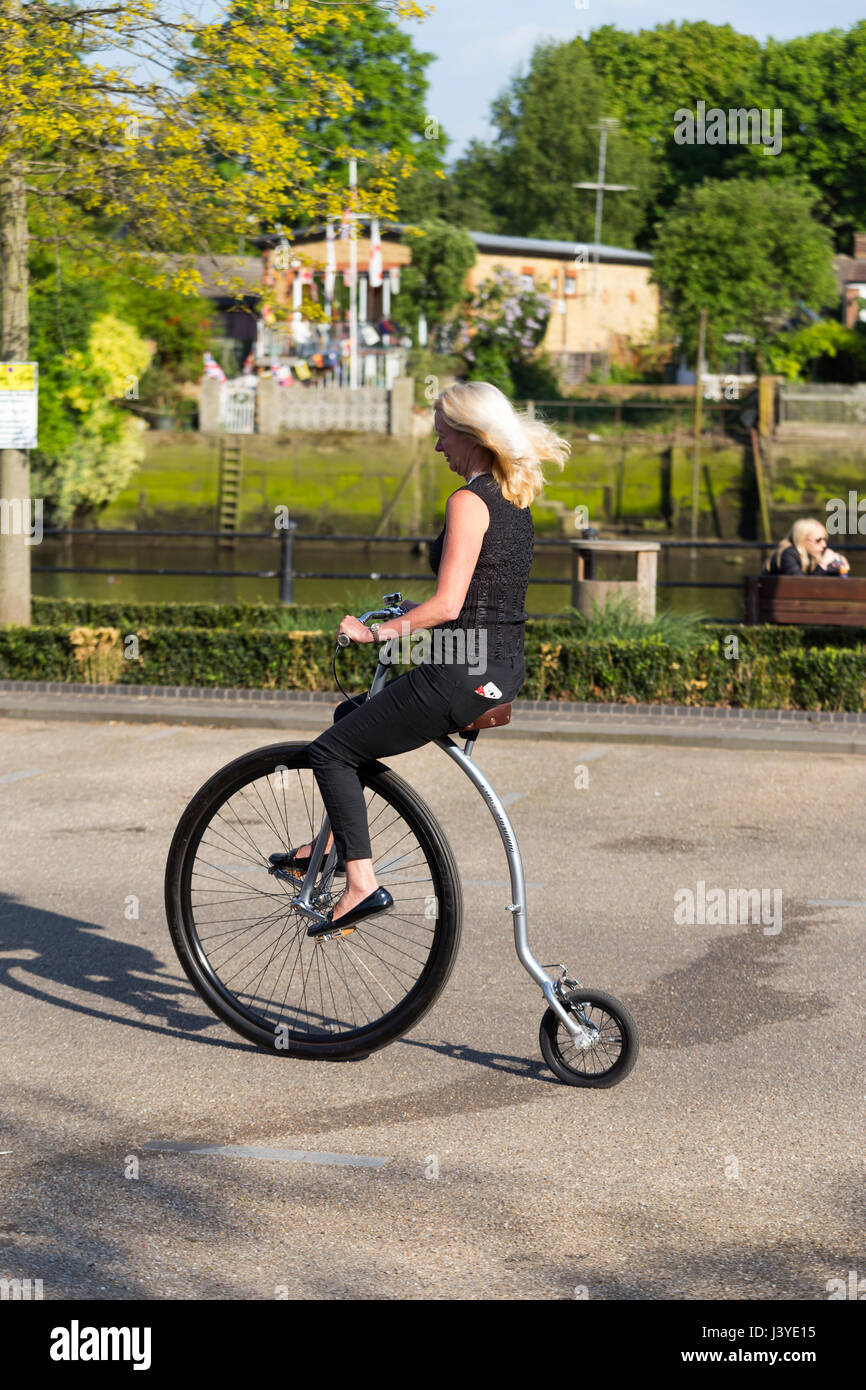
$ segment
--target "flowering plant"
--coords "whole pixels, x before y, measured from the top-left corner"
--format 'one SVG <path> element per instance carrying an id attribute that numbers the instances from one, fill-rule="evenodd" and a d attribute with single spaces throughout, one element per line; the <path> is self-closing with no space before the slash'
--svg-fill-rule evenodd
<path id="1" fill-rule="evenodd" d="M 454 347 L 471 366 L 487 351 L 496 347 L 510 366 L 524 361 L 531 357 L 544 336 L 552 305 L 551 296 L 520 287 L 520 276 L 503 266 L 496 266 L 492 276 L 484 280 L 466 300 Z"/>

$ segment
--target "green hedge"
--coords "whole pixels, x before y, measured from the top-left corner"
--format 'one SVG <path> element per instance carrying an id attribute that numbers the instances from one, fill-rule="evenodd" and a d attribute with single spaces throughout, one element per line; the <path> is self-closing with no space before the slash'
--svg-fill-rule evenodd
<path id="1" fill-rule="evenodd" d="M 812 645 L 812 634 L 793 629 L 739 628 L 739 659 L 725 658 L 725 642 L 732 632 L 722 624 L 707 630 L 697 645 L 684 650 L 654 639 L 597 642 L 579 637 L 572 625 L 554 621 L 528 623 L 525 646 L 527 678 L 520 694 L 526 698 L 866 711 L 866 645 Z M 241 604 L 217 611 L 240 615 L 235 625 L 173 625 L 164 621 L 165 605 L 73 604 L 75 622 L 0 629 L 0 679 L 109 682 L 139 685 L 198 686 L 334 691 L 332 660 L 336 620 L 320 630 L 306 628 L 311 610 L 295 610 L 296 630 L 247 624 L 259 611 Z M 139 660 L 124 659 L 117 640 L 105 659 L 78 663 L 69 635 L 74 625 L 119 628 L 121 637 L 138 632 Z M 352 645 L 339 654 L 337 669 L 343 687 L 356 690 L 369 685 L 375 667 L 371 647 Z M 174 605 L 172 618 L 184 612 L 217 606 Z M 157 613 L 162 622 L 149 625 L 149 612 Z"/>
<path id="2" fill-rule="evenodd" d="M 316 606 L 255 603 L 126 602 L 115 600 L 58 599 L 40 597 L 32 599 L 32 622 L 37 626 L 58 627 L 85 625 L 121 627 L 126 633 L 142 627 L 193 628 L 244 628 L 289 630 L 325 629 L 334 633 L 346 610 L 338 604 Z M 816 648 L 866 650 L 866 629 L 855 627 L 811 626 L 806 628 L 773 625 L 750 627 L 715 622 L 705 624 L 699 633 L 697 643 L 736 634 L 742 648 L 771 655 Z M 575 622 L 564 616 L 560 618 L 528 621 L 527 635 L 536 630 L 557 638 L 575 635 Z"/>
<path id="3" fill-rule="evenodd" d="M 47 626 L 118 626 L 131 631 L 143 626 L 165 627 L 223 628 L 238 627 L 270 628 L 288 626 L 311 628 L 331 624 L 335 630 L 345 611 L 337 605 L 318 606 L 280 605 L 265 603 L 130 602 L 107 600 L 39 598 L 31 600 L 32 623 Z"/>

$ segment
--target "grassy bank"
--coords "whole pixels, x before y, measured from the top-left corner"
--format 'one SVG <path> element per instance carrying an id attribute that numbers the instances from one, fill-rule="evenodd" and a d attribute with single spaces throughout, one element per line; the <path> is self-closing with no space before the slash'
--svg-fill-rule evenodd
<path id="1" fill-rule="evenodd" d="M 241 529 L 266 530 L 272 527 L 275 507 L 286 506 L 303 531 L 325 534 L 375 533 L 385 510 L 391 505 L 415 455 L 422 461 L 416 478 L 401 489 L 386 528 L 391 534 L 434 533 L 443 524 L 446 500 L 461 482 L 434 449 L 435 435 L 412 441 L 381 436 L 334 432 L 281 437 L 251 436 L 245 438 L 240 510 Z M 578 506 L 586 507 L 594 525 L 619 518 L 644 518 L 656 528 L 664 517 L 676 528 L 679 515 L 691 505 L 691 460 L 683 449 L 671 449 L 649 437 L 644 441 L 588 441 L 584 433 L 556 425 L 574 446 L 563 472 L 547 465 L 548 488 L 532 509 L 538 534 L 556 534 Z M 144 465 L 114 503 L 100 515 L 100 526 L 210 529 L 216 525 L 219 470 L 218 439 L 214 436 L 152 431 L 145 436 L 147 453 Z M 704 458 L 711 487 L 701 486 L 702 532 L 713 534 L 713 506 L 726 536 L 734 536 L 739 528 L 750 466 L 739 446 L 706 447 Z"/>

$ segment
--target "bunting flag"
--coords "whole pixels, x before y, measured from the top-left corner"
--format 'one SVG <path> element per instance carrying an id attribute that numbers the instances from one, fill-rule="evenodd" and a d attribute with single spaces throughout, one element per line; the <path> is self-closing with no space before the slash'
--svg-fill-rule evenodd
<path id="1" fill-rule="evenodd" d="M 205 377 L 212 378 L 220 382 L 225 382 L 226 378 L 225 373 L 209 351 L 205 351 L 203 355 L 204 369 L 204 373 Z"/>
<path id="2" fill-rule="evenodd" d="M 391 289 L 392 293 L 396 294 L 399 293 L 400 287 L 400 270 L 398 266 L 390 267 L 389 275 L 390 274 Z"/>
<path id="3" fill-rule="evenodd" d="M 351 210 L 347 207 L 343 212 L 341 220 L 340 235 L 340 239 L 344 240 L 348 240 L 350 236 L 351 226 Z"/>
<path id="4" fill-rule="evenodd" d="M 379 229 L 379 218 L 373 218 L 371 222 L 368 279 L 369 286 L 373 288 L 380 287 L 383 281 L 382 252 Z"/>
<path id="5" fill-rule="evenodd" d="M 327 223 L 326 236 L 326 265 L 324 281 L 324 290 L 326 302 L 329 306 L 333 300 L 336 276 L 335 232 L 333 223 L 330 218 Z"/>

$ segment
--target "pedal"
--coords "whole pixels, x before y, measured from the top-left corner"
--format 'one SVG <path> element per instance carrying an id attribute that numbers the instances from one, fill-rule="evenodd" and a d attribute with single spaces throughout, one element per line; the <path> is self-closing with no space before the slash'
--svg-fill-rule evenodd
<path id="1" fill-rule="evenodd" d="M 273 866 L 268 869 L 268 873 L 278 879 L 294 885 L 301 881 L 303 876 L 294 870 L 288 869 L 283 869 L 276 866 Z"/>
<path id="2" fill-rule="evenodd" d="M 325 933 L 314 938 L 316 942 L 324 942 L 332 940 L 336 938 L 349 936 L 355 932 L 356 927 L 352 926 L 341 930 L 334 930 L 333 932 Z"/>

